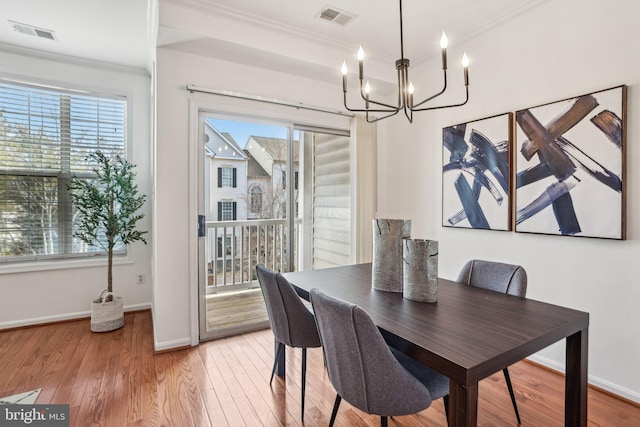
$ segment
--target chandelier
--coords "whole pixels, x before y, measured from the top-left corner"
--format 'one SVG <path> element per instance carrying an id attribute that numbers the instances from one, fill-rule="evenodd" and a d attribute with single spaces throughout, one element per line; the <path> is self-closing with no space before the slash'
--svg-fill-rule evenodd
<path id="1" fill-rule="evenodd" d="M 444 81 L 442 90 L 435 94 L 417 103 L 414 103 L 414 87 L 409 78 L 409 70 L 410 60 L 404 57 L 402 8 L 402 0 L 399 0 L 400 10 L 400 43 L 401 57 L 396 62 L 396 66 L 398 78 L 398 100 L 396 106 L 376 101 L 370 98 L 371 87 L 368 81 L 364 82 L 364 51 L 361 45 L 358 51 L 360 94 L 365 103 L 365 109 L 352 109 L 347 106 L 347 66 L 345 60 L 342 65 L 344 105 L 347 110 L 353 112 L 365 112 L 367 122 L 372 123 L 395 115 L 402 110 L 411 124 L 413 120 L 413 112 L 424 111 L 461 106 L 467 103 L 469 94 L 468 87 L 469 83 L 468 74 L 468 58 L 465 52 L 462 58 L 462 63 L 464 70 L 464 80 L 466 95 L 464 102 L 456 104 L 427 107 L 421 107 L 428 102 L 443 94 L 447 88 L 447 54 L 446 49 L 448 42 L 446 35 L 443 31 L 440 42 L 442 58 L 442 66 Z M 370 117 L 368 113 L 389 113 L 380 117 Z M 373 109 L 370 104 L 374 104 Z"/>

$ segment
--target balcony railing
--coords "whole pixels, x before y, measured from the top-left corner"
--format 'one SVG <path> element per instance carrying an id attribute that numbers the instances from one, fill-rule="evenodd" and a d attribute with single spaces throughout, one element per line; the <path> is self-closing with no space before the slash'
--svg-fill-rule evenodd
<path id="1" fill-rule="evenodd" d="M 275 220 L 218 221 L 210 221 L 206 223 L 207 235 L 205 250 L 207 265 L 207 294 L 215 293 L 225 290 L 245 289 L 259 286 L 255 271 L 255 266 L 260 263 L 275 271 L 295 271 L 295 265 L 287 269 L 287 219 L 277 219 Z M 298 243 L 299 231 L 302 220 L 296 219 L 294 225 L 294 241 Z M 298 249 L 293 248 L 295 256 Z"/>

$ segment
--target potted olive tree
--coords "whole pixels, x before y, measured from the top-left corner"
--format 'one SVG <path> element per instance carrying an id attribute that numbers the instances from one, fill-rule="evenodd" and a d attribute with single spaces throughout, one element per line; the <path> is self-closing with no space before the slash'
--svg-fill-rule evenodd
<path id="1" fill-rule="evenodd" d="M 117 329 L 124 325 L 123 298 L 113 294 L 113 272 L 112 274 L 114 248 L 120 243 L 127 245 L 136 241 L 146 242 L 144 235 L 148 232 L 137 230 L 136 223 L 145 216 L 139 211 L 146 199 L 146 195 L 139 195 L 135 179 L 134 165 L 119 156 L 111 158 L 99 151 L 90 154 L 86 159 L 96 164 L 93 168 L 95 179 L 81 179 L 74 176 L 69 186 L 70 197 L 75 210 L 74 223 L 75 227 L 74 236 L 86 243 L 103 249 L 107 254 L 107 287 L 96 300 L 92 301 L 91 328 L 92 332 L 105 332 Z"/>

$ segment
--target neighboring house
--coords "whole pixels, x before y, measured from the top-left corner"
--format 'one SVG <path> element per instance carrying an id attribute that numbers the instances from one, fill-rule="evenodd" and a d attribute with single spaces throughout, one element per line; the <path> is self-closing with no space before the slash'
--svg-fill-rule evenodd
<path id="1" fill-rule="evenodd" d="M 262 175 L 250 176 L 248 180 L 249 189 L 258 194 L 258 188 L 263 192 L 261 205 L 262 218 L 284 218 L 286 210 L 286 175 L 287 143 L 286 139 L 250 136 L 245 146 L 245 150 L 248 154 L 270 177 L 270 183 L 265 182 Z M 294 140 L 294 178 L 293 183 L 295 192 L 294 197 L 296 201 L 296 213 L 298 201 L 299 150 L 295 149 L 298 144 Z"/>
<path id="2" fill-rule="evenodd" d="M 247 219 L 260 219 L 266 217 L 264 210 L 268 205 L 267 201 L 272 191 L 271 174 L 267 172 L 251 154 L 249 150 L 245 149 L 245 154 L 248 158 L 247 173 L 247 182 L 248 206 Z"/>
<path id="3" fill-rule="evenodd" d="M 220 133 L 217 129 L 205 121 L 205 149 L 208 159 L 205 163 L 205 178 L 210 185 L 205 195 L 206 210 L 207 221 L 247 220 L 247 170 L 248 158 L 245 153 L 229 134 Z"/>

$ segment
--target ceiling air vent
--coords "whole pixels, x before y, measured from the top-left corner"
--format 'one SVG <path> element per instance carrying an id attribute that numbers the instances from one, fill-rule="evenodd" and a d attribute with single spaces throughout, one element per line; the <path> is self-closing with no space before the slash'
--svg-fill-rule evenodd
<path id="1" fill-rule="evenodd" d="M 12 21 L 9 22 L 16 32 L 37 37 L 51 40 L 55 40 L 55 35 L 53 31 L 33 26 Z"/>
<path id="2" fill-rule="evenodd" d="M 346 25 L 357 16 L 334 7 L 326 6 L 319 12 L 320 13 L 316 16 L 322 19 L 342 25 Z"/>

